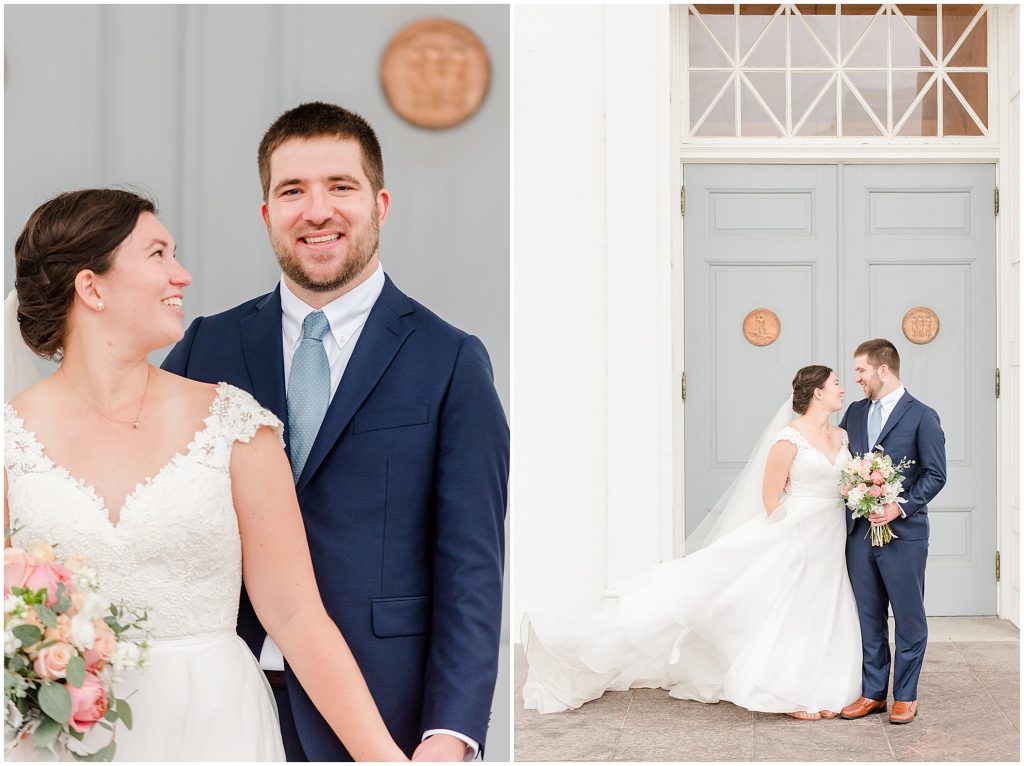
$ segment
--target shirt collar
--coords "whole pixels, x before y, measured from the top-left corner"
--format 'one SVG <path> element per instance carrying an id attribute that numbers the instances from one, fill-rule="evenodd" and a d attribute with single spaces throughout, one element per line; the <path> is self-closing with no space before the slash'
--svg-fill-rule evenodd
<path id="1" fill-rule="evenodd" d="M 880 400 L 883 410 L 890 411 L 904 394 L 905 393 L 905 389 L 902 384 Z"/>
<path id="2" fill-rule="evenodd" d="M 373 306 L 383 290 L 385 277 L 382 267 L 379 263 L 374 273 L 362 283 L 321 308 L 330 323 L 330 332 L 339 346 L 343 346 L 365 322 Z M 282 312 L 282 329 L 285 337 L 291 345 L 296 345 L 301 339 L 301 330 L 304 319 L 310 313 L 315 310 L 293 293 L 282 278 L 280 285 Z"/>

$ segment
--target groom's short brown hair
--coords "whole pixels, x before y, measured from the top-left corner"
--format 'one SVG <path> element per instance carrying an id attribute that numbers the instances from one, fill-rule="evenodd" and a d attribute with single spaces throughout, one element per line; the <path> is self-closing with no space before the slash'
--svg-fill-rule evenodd
<path id="1" fill-rule="evenodd" d="M 873 367 L 877 368 L 885 364 L 897 378 L 900 373 L 900 356 L 894 344 L 886 339 L 873 339 L 861 343 L 854 352 L 854 357 L 865 355 L 869 364 Z"/>
<path id="2" fill-rule="evenodd" d="M 282 143 L 293 138 L 308 139 L 327 137 L 356 141 L 360 145 L 363 167 L 375 195 L 384 187 L 384 173 L 381 147 L 373 129 L 366 120 L 359 115 L 336 105 L 322 102 L 309 102 L 290 109 L 276 119 L 264 135 L 258 148 L 258 166 L 264 202 L 268 197 L 271 179 L 270 162 L 272 154 Z"/>

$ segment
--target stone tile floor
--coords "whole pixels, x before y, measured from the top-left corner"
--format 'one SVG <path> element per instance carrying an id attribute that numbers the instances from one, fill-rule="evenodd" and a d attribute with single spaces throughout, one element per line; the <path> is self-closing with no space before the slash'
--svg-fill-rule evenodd
<path id="1" fill-rule="evenodd" d="M 521 646 L 516 646 L 515 761 L 554 761 L 1019 761 L 1020 717 L 1020 633 L 1012 624 L 994 617 L 930 618 L 930 641 L 919 686 L 920 711 L 914 724 L 891 726 L 883 714 L 856 720 L 797 721 L 781 715 L 754 713 L 724 702 L 710 705 L 672 699 L 661 689 L 638 689 L 625 692 L 611 692 L 576 711 L 543 716 L 522 709 L 521 689 L 527 674 Z"/>

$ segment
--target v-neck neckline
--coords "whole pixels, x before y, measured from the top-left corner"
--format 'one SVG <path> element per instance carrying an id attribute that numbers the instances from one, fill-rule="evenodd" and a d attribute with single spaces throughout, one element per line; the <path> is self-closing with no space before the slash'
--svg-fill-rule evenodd
<path id="1" fill-rule="evenodd" d="M 171 457 L 159 467 L 156 472 L 136 483 L 134 488 L 125 495 L 118 510 L 117 521 L 113 521 L 110 508 L 106 500 L 97 493 L 95 485 L 75 476 L 64 466 L 54 460 L 48 453 L 46 448 L 34 431 L 27 429 L 24 421 L 10 403 L 5 404 L 7 409 L 17 422 L 19 430 L 38 447 L 41 458 L 47 463 L 49 468 L 72 484 L 88 497 L 102 514 L 110 528 L 114 530 L 120 529 L 124 516 L 124 512 L 134 503 L 147 487 L 151 485 L 176 463 L 191 456 L 201 436 L 209 430 L 214 413 L 215 406 L 224 393 L 224 384 L 220 383 L 217 387 L 203 420 L 203 425 L 193 433 L 192 437 L 183 449 L 175 451 Z"/>

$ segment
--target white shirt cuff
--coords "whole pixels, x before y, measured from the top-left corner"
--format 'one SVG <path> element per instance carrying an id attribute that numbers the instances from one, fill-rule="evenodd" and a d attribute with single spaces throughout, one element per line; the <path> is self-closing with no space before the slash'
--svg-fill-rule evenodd
<path id="1" fill-rule="evenodd" d="M 474 760 L 479 751 L 479 744 L 474 740 L 456 731 L 445 729 L 431 729 L 423 733 L 421 740 L 422 741 L 435 734 L 446 734 L 454 737 L 464 742 L 467 746 L 466 754 L 463 760 L 467 762 Z"/>

